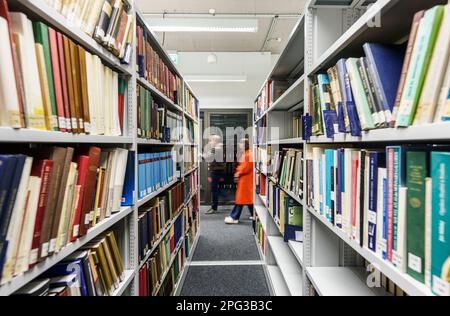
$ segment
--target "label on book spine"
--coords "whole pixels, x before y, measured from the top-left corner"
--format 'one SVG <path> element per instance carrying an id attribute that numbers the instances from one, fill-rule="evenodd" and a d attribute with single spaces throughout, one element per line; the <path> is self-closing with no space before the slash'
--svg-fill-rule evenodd
<path id="1" fill-rule="evenodd" d="M 408 256 L 408 267 L 416 272 L 421 274 L 422 272 L 422 258 L 419 257 L 411 253 L 409 253 Z"/>
<path id="2" fill-rule="evenodd" d="M 47 242 L 45 243 L 43 243 L 41 247 L 41 257 L 47 257 L 49 252 L 49 243 Z"/>
<path id="3" fill-rule="evenodd" d="M 59 117 L 58 120 L 59 128 L 62 129 L 67 129 L 66 123 L 66 119 L 63 117 Z"/>
<path id="4" fill-rule="evenodd" d="M 29 264 L 29 265 L 33 265 L 33 264 L 37 263 L 38 257 L 38 249 L 33 249 L 30 251 Z"/>
<path id="5" fill-rule="evenodd" d="M 433 292 L 441 296 L 449 296 L 450 294 L 450 284 L 449 282 L 444 280 L 435 275 L 433 277 Z"/>
<path id="6" fill-rule="evenodd" d="M 49 248 L 49 252 L 54 252 L 56 247 L 56 239 L 51 239 L 53 240 L 50 240 Z"/>
<path id="7" fill-rule="evenodd" d="M 73 232 L 72 237 L 74 238 L 78 237 L 79 233 L 79 225 L 74 225 L 73 230 Z"/>

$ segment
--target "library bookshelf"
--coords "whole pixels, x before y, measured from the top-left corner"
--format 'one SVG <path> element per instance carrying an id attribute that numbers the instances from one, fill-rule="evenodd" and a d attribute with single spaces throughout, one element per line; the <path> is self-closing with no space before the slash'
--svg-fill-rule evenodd
<path id="1" fill-rule="evenodd" d="M 349 5 L 334 5 L 330 2 L 324 3 L 318 0 L 307 1 L 305 9 L 289 39 L 285 49 L 264 83 L 255 100 L 254 121 L 254 142 L 255 172 L 255 215 L 259 226 L 255 233 L 260 255 L 265 262 L 265 271 L 273 295 L 366 296 L 403 295 L 416 296 L 434 296 L 433 292 L 428 287 L 360 243 L 352 239 L 317 210 L 307 204 L 305 184 L 308 180 L 307 165 L 303 163 L 302 190 L 296 194 L 282 187 L 272 173 L 271 155 L 283 149 L 295 149 L 303 152 L 303 162 L 311 148 L 318 146 L 324 148 L 377 148 L 395 145 L 448 144 L 450 140 L 450 124 L 446 122 L 411 126 L 407 128 L 388 128 L 363 131 L 358 138 L 346 133 L 335 134 L 333 138 L 322 136 L 313 136 L 306 140 L 302 137 L 302 130 L 295 132 L 293 120 L 311 112 L 311 88 L 316 74 L 324 74 L 342 58 L 363 57 L 363 43 L 380 43 L 401 44 L 407 42 L 414 14 L 419 11 L 429 9 L 438 4 L 446 4 L 446 1 L 433 1 L 377 0 L 367 7 L 368 1 L 349 1 Z M 303 210 L 303 242 L 283 240 L 279 219 L 274 216 L 275 210 L 269 195 L 269 183 L 301 206 Z M 370 286 L 368 274 L 374 271 L 390 285 Z M 274 86 L 275 81 L 288 81 L 280 93 Z M 273 86 L 268 101 L 265 89 L 269 80 Z M 274 132 L 271 127 L 280 128 Z M 258 239 L 262 234 L 264 241 Z"/>
<path id="2" fill-rule="evenodd" d="M 134 16 L 131 60 L 129 64 L 123 64 L 118 58 L 75 25 L 71 23 L 44 0 L 15 0 L 7 2 L 11 11 L 23 12 L 32 21 L 41 21 L 63 34 L 92 54 L 97 55 L 103 63 L 126 78 L 127 82 L 125 97 L 123 128 L 122 136 L 101 136 L 26 129 L 15 129 L 7 127 L 0 127 L 0 142 L 6 150 L 11 146 L 23 148 L 36 148 L 55 145 L 72 146 L 94 145 L 103 148 L 117 147 L 126 149 L 133 153 L 136 172 L 138 163 L 137 154 L 142 151 L 146 152 L 168 150 L 182 155 L 185 146 L 197 146 L 199 139 L 184 139 L 184 133 L 180 140 L 175 142 L 163 142 L 159 140 L 139 138 L 137 131 L 137 85 L 147 89 L 158 104 L 178 113 L 182 119 L 182 126 L 186 127 L 189 120 L 198 136 L 198 114 L 187 110 L 184 104 L 178 105 L 161 92 L 155 86 L 139 76 L 137 72 L 136 49 L 136 27 L 137 23 L 145 27 L 144 19 L 138 11 L 133 0 L 126 0 L 130 6 L 130 13 Z M 27 271 L 15 277 L 10 281 L 0 285 L 0 296 L 12 295 L 19 289 L 35 279 L 106 231 L 111 230 L 115 232 L 124 267 L 123 281 L 111 292 L 111 296 L 139 296 L 139 270 L 145 261 L 138 261 L 138 212 L 140 207 L 178 183 L 185 182 L 185 178 L 199 168 L 195 160 L 193 169 L 184 171 L 184 163 L 179 163 L 174 178 L 166 185 L 142 199 L 138 200 L 136 189 L 138 184 L 138 174 L 134 173 L 134 189 L 132 205 L 120 208 L 119 212 L 113 214 L 88 230 L 87 234 L 68 244 L 57 253 L 50 256 Z M 198 238 L 199 227 L 186 229 L 184 222 L 186 205 L 200 192 L 197 187 L 184 200 L 174 218 L 170 220 L 146 255 L 146 260 L 170 231 L 176 219 L 183 217 L 183 229 L 181 237 L 173 252 L 167 269 L 163 274 L 155 294 L 170 274 L 174 262 L 180 252 L 186 255 L 187 240 L 189 239 L 189 257 L 183 258 L 178 278 L 174 281 L 172 295 L 177 294 L 187 271 L 185 267 L 190 260 Z M 198 100 L 156 38 L 147 29 L 152 48 L 156 51 L 167 67 L 181 79 L 183 89 L 188 89 L 193 97 Z M 196 233 L 190 235 L 191 231 Z"/>

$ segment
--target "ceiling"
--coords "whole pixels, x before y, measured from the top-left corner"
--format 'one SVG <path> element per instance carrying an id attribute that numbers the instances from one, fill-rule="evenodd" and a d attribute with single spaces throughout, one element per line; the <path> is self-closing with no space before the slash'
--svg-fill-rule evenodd
<path id="1" fill-rule="evenodd" d="M 305 6 L 306 0 L 196 0 L 136 0 L 137 7 L 146 18 L 156 17 L 161 18 L 164 13 L 166 17 L 174 18 L 192 19 L 202 17 L 211 17 L 209 9 L 215 9 L 217 18 L 224 17 L 241 18 L 256 18 L 258 22 L 258 33 L 157 33 L 156 35 L 166 50 L 182 52 L 269 52 L 279 55 L 285 46 L 290 34 Z M 278 38 L 282 41 L 274 40 Z"/>

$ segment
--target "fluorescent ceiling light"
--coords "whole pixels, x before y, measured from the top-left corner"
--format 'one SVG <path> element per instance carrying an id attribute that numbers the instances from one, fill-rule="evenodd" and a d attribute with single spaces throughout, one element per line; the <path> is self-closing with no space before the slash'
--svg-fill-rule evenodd
<path id="1" fill-rule="evenodd" d="M 150 18 L 145 21 L 152 32 L 241 32 L 254 33 L 258 31 L 258 19 L 233 19 L 211 18 L 183 19 L 183 18 Z"/>
<path id="2" fill-rule="evenodd" d="M 211 83 L 218 82 L 246 82 L 247 80 L 247 76 L 243 75 L 190 75 L 186 75 L 184 79 L 188 82 L 202 82 L 207 83 L 207 82 Z"/>

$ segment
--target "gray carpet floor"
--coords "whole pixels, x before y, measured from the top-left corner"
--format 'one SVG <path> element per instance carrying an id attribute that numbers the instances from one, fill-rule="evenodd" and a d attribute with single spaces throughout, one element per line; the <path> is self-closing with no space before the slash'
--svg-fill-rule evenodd
<path id="1" fill-rule="evenodd" d="M 232 208 L 226 207 L 220 207 L 218 213 L 211 215 L 205 215 L 206 207 L 202 207 L 200 236 L 193 257 L 192 264 L 189 268 L 180 296 L 266 296 L 270 295 L 262 265 L 227 265 L 231 261 L 256 261 L 260 260 L 252 228 L 252 222 L 248 219 L 249 213 L 245 208 L 239 225 L 225 225 L 224 220 Z M 216 261 L 221 261 L 220 265 L 215 265 Z M 203 265 L 206 261 L 212 265 Z M 202 265 L 194 264 L 201 261 Z"/>

